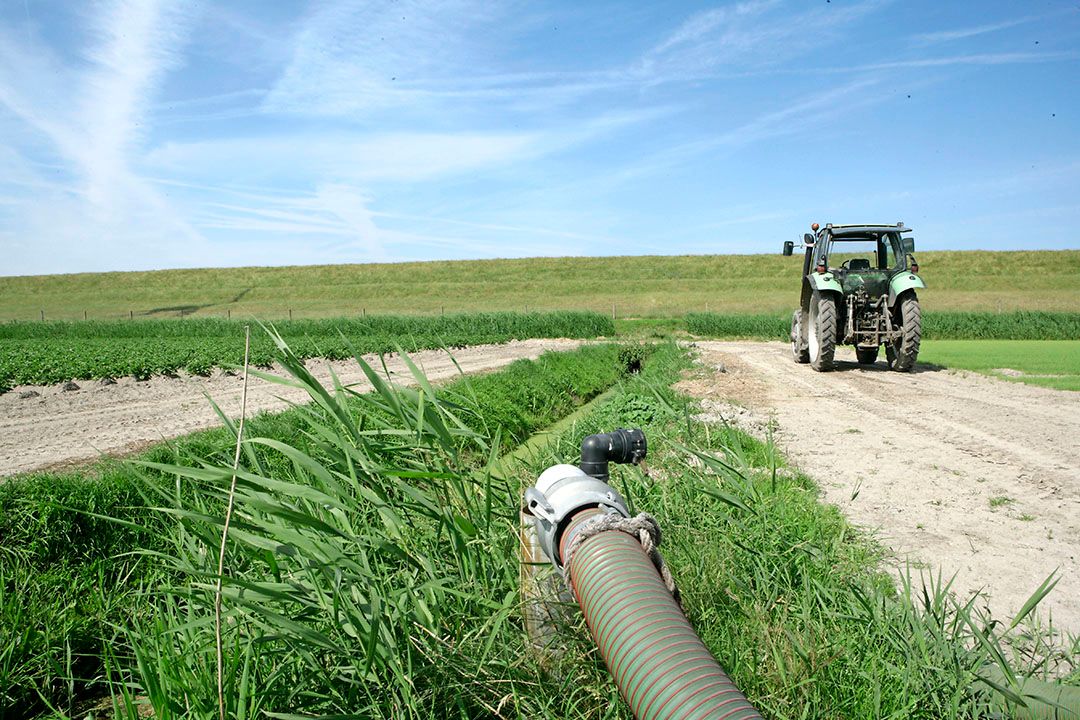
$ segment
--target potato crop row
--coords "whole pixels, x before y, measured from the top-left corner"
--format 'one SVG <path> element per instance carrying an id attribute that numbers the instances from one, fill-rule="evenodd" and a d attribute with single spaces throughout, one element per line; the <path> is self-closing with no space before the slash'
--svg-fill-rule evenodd
<path id="1" fill-rule="evenodd" d="M 243 357 L 243 322 L 209 319 L 182 321 L 16 323 L 0 326 L 0 389 L 22 384 L 49 384 L 75 379 L 94 379 L 133 376 L 139 379 L 182 371 L 205 375 L 214 368 L 241 365 Z M 445 347 L 450 348 L 538 337 L 590 338 L 614 333 L 612 321 L 602 314 L 585 312 L 550 313 L 484 313 L 437 316 L 388 316 L 330 320 L 302 320 L 278 323 L 274 327 L 301 358 L 342 359 L 365 353 Z M 265 332 L 252 332 L 252 364 L 266 366 L 274 358 L 274 342 Z"/>

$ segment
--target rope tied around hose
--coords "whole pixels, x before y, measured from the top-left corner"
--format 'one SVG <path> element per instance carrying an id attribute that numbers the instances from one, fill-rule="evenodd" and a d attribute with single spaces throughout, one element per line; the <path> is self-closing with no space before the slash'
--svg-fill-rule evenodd
<path id="1" fill-rule="evenodd" d="M 586 521 L 577 532 L 565 552 L 563 567 L 566 568 L 565 579 L 571 595 L 575 594 L 569 569 L 575 553 L 586 541 L 604 532 L 616 531 L 628 534 L 639 542 L 677 603 L 681 604 L 681 597 L 670 570 L 658 549 L 661 542 L 661 531 L 658 523 L 654 517 L 647 513 L 641 513 L 634 517 L 626 518 L 614 513 L 594 517 Z"/>

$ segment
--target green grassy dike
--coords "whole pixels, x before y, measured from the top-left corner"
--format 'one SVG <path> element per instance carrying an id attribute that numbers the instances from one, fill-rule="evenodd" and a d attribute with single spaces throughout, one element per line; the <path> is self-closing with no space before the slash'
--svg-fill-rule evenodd
<path id="1" fill-rule="evenodd" d="M 781 257 L 780 243 L 799 229 L 788 228 L 757 255 L 725 255 L 538 258 L 279 267 L 216 268 L 13 277 L 0 277 L 0 321 L 69 320 L 77 321 L 138 318 L 255 316 L 275 319 L 348 316 L 395 313 L 436 315 L 440 313 L 579 309 L 611 314 L 614 305 L 617 317 L 676 317 L 690 311 L 717 311 L 725 313 L 783 312 L 797 303 L 802 257 Z M 926 296 L 926 310 L 1017 310 L 1080 311 L 1080 250 L 1056 251 L 919 251 L 921 271 L 931 289 Z"/>
<path id="2" fill-rule="evenodd" d="M 957 605 L 942 586 L 897 587 L 880 569 L 881 548 L 847 524 L 835 508 L 820 503 L 813 481 L 786 465 L 773 447 L 732 428 L 697 421 L 695 404 L 669 387 L 692 366 L 686 352 L 668 343 L 646 357 L 616 348 L 597 349 L 592 372 L 586 351 L 545 357 L 579 380 L 556 379 L 554 368 L 532 368 L 500 384 L 495 373 L 444 391 L 381 389 L 340 404 L 332 393 L 304 412 L 282 445 L 256 439 L 265 431 L 253 422 L 238 488 L 224 592 L 226 696 L 229 714 L 242 718 L 271 713 L 409 718 L 626 718 L 630 717 L 577 616 L 567 632 L 566 652 L 553 673 L 544 672 L 528 650 L 521 621 L 517 548 L 520 492 L 553 462 L 575 462 L 582 436 L 619 427 L 642 427 L 650 440 L 649 469 L 614 467 L 612 480 L 637 511 L 655 514 L 664 532 L 663 551 L 677 578 L 691 623 L 738 684 L 768 718 L 992 718 L 1003 703 L 979 677 L 987 666 L 1011 658 L 1011 674 L 1055 674 L 1080 683 L 1076 646 L 1057 646 Z M 217 452 L 168 456 L 142 483 L 143 502 L 166 512 L 137 511 L 155 542 L 125 526 L 126 540 L 157 550 L 154 569 L 126 587 L 126 610 L 109 618 L 124 628 L 115 638 L 109 630 L 107 662 L 95 691 L 113 688 L 122 717 L 136 717 L 135 703 L 150 703 L 157 718 L 217 717 L 212 587 L 229 464 L 227 430 Z M 507 451 L 600 392 L 612 372 L 615 390 L 522 457 Z M 533 419 L 507 435 L 512 414 L 526 408 Z M 60 682 L 66 653 L 57 646 L 50 667 Z M 625 378 L 620 368 L 644 358 L 642 372 Z"/>

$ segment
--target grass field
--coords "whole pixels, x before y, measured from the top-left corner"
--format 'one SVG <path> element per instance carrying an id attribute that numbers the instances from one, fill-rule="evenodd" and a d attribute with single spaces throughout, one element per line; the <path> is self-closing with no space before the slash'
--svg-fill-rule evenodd
<path id="1" fill-rule="evenodd" d="M 918 361 L 948 367 L 972 370 L 1008 380 L 1065 390 L 1080 391 L 1080 340 L 1049 341 L 970 340 L 928 340 L 923 343 Z"/>
<path id="2" fill-rule="evenodd" d="M 625 316 L 665 317 L 696 311 L 779 313 L 796 305 L 801 258 L 782 258 L 777 240 L 776 254 L 744 255 L 544 258 L 390 264 L 183 270 L 0 278 L 0 320 L 40 320 L 42 310 L 50 320 L 113 319 L 194 316 L 286 318 L 291 310 L 294 317 L 334 317 L 376 313 L 425 313 L 480 311 L 585 309 Z M 927 310 L 1025 310 L 1080 311 L 1080 250 L 1061 251 L 973 252 L 926 252 L 918 255 L 929 289 L 922 294 Z"/>

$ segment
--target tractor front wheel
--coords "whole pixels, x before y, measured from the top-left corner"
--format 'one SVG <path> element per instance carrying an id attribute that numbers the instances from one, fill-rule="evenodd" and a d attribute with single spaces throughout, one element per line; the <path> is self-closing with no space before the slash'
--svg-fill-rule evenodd
<path id="1" fill-rule="evenodd" d="M 913 291 L 909 291 L 898 299 L 894 312 L 894 323 L 900 331 L 899 336 L 886 344 L 886 357 L 890 369 L 902 372 L 909 372 L 914 369 L 921 342 L 921 311 L 917 297 Z"/>
<path id="2" fill-rule="evenodd" d="M 834 359 L 837 331 L 837 307 L 835 297 L 830 293 L 820 293 L 815 291 L 811 300 L 808 323 L 808 342 L 809 360 L 813 369 L 822 372 L 832 370 Z"/>
<path id="3" fill-rule="evenodd" d="M 803 364 L 808 363 L 810 359 L 807 345 L 806 336 L 802 321 L 803 313 L 801 309 L 794 311 L 791 324 L 791 344 L 793 356 L 796 363 Z"/>

